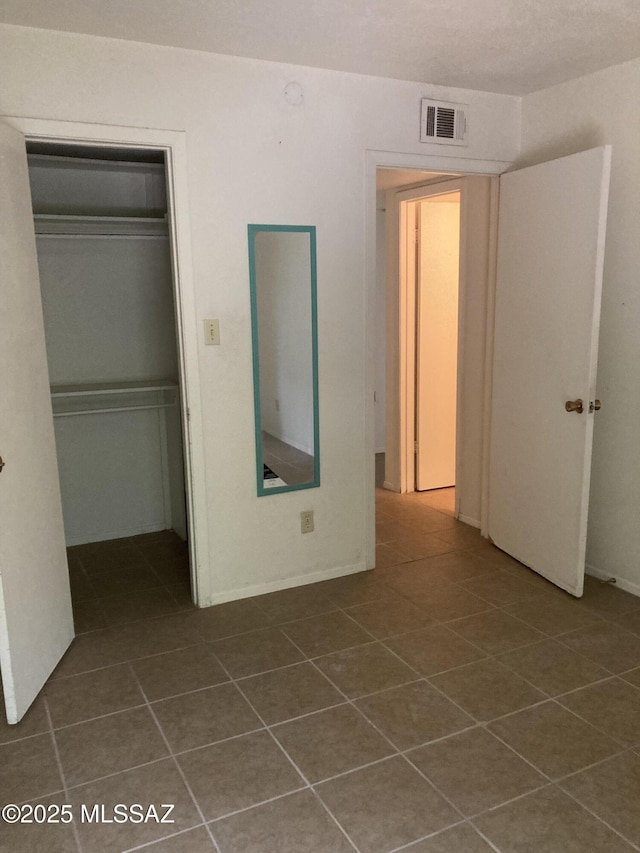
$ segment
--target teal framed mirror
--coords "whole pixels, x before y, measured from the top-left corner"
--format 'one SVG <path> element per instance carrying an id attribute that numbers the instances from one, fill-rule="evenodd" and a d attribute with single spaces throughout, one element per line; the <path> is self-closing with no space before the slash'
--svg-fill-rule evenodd
<path id="1" fill-rule="evenodd" d="M 316 226 L 263 225 L 249 224 L 248 235 L 252 328 L 257 494 L 261 496 L 318 487 L 320 482 L 318 387 Z"/>

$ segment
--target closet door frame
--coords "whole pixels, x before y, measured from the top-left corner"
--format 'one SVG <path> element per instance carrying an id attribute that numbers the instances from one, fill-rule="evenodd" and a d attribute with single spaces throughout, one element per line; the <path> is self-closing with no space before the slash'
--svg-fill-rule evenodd
<path id="1" fill-rule="evenodd" d="M 5 116 L 3 120 L 21 132 L 28 141 L 82 144 L 106 147 L 155 149 L 164 153 L 173 285 L 175 298 L 177 347 L 179 363 L 185 472 L 192 594 L 196 605 L 206 606 L 210 602 L 212 593 L 207 522 L 203 424 L 197 350 L 198 336 L 195 292 L 190 235 L 186 135 L 184 131 L 95 124 Z"/>

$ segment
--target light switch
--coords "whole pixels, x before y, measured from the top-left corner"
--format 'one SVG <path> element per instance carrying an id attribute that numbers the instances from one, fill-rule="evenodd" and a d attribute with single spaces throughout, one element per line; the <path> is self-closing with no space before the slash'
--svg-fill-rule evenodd
<path id="1" fill-rule="evenodd" d="M 220 345 L 220 335 L 219 320 L 215 319 L 204 319 L 204 325 L 205 345 Z"/>

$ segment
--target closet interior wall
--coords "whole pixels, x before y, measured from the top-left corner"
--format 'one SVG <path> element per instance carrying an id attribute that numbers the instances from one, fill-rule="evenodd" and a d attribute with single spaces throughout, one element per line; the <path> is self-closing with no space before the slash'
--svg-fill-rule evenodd
<path id="1" fill-rule="evenodd" d="M 68 155 L 57 146 L 52 153 L 33 143 L 28 148 L 29 167 L 66 541 L 68 546 L 170 529 L 187 539 L 181 412 L 173 287 L 168 233 L 165 170 L 162 153 L 74 151 Z"/>

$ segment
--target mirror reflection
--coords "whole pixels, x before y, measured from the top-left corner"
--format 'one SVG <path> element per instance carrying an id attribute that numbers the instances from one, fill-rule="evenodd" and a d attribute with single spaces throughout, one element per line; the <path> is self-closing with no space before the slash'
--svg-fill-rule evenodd
<path id="1" fill-rule="evenodd" d="M 258 494 L 263 495 L 319 486 L 316 296 L 316 265 L 315 226 L 248 225 L 251 288 Z"/>

